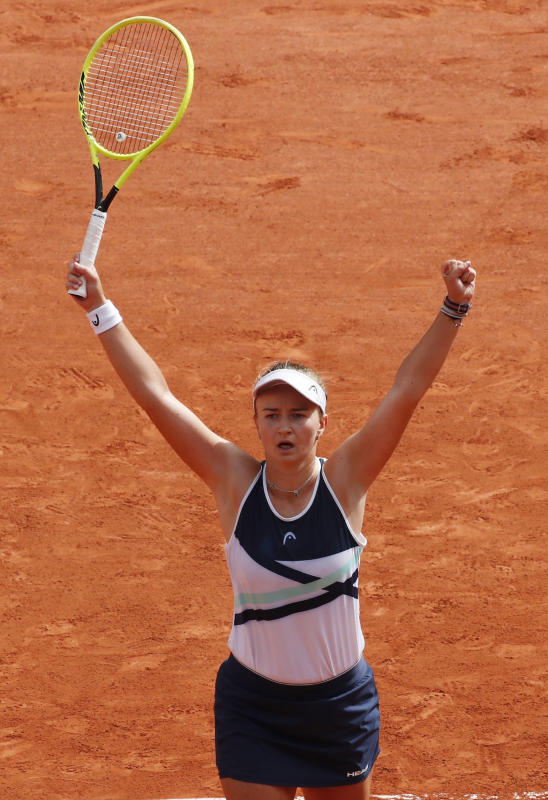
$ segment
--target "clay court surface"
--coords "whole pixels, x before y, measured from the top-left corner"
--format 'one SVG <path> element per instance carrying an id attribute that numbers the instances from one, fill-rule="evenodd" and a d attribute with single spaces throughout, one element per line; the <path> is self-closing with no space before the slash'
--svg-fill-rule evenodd
<path id="1" fill-rule="evenodd" d="M 398 364 L 435 315 L 444 295 L 438 267 L 447 257 L 470 258 L 480 274 L 476 301 L 453 352 L 387 468 L 370 492 L 364 530 L 369 538 L 361 573 L 363 624 L 383 706 L 382 753 L 374 770 L 373 793 L 512 798 L 514 793 L 547 791 L 542 714 L 546 657 L 544 619 L 546 400 L 546 273 L 548 12 L 541 0 L 304 0 L 119 3 L 10 2 L 0 14 L 3 149 L 0 416 L 2 477 L 0 795 L 7 800 L 142 800 L 222 795 L 214 763 L 212 699 L 216 668 L 227 653 L 232 597 L 214 505 L 199 481 L 181 464 L 120 386 L 84 316 L 63 290 L 65 263 L 81 245 L 92 204 L 92 171 L 76 108 L 76 86 L 85 53 L 102 30 L 123 17 L 146 13 L 167 19 L 185 32 L 197 64 L 194 96 L 180 128 L 131 178 L 111 209 L 98 261 L 105 288 L 134 333 L 162 367 L 172 388 L 215 430 L 261 456 L 251 417 L 250 387 L 258 370 L 275 357 L 293 357 L 316 365 L 329 381 L 330 422 L 319 454 L 326 455 L 365 420 L 388 388 Z M 105 165 L 109 185 L 119 167 Z"/>

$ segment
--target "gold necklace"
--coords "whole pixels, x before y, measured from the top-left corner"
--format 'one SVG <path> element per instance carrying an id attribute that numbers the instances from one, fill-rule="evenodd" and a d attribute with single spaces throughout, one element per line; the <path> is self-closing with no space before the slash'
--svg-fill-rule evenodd
<path id="1" fill-rule="evenodd" d="M 269 488 L 274 489 L 281 492 L 292 494 L 296 497 L 298 497 L 300 492 L 307 486 L 315 475 L 316 471 L 316 465 L 315 465 L 311 474 L 303 484 L 296 489 L 285 489 L 278 486 L 269 480 L 266 476 L 266 466 L 265 469 L 265 475 L 267 484 Z"/>

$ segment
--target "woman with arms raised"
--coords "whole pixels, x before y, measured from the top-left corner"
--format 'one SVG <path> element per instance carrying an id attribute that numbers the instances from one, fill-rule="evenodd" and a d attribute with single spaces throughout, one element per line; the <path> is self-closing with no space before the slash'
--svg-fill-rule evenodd
<path id="1" fill-rule="evenodd" d="M 363 656 L 364 640 L 361 628 L 358 593 L 358 567 L 366 540 L 361 532 L 367 491 L 393 452 L 418 403 L 442 367 L 472 302 L 476 275 L 469 262 L 450 260 L 441 267 L 447 295 L 431 326 L 401 364 L 391 388 L 364 427 L 347 437 L 326 460 L 316 457 L 318 442 L 327 425 L 327 393 L 321 378 L 308 367 L 291 362 L 276 362 L 261 373 L 253 388 L 254 422 L 265 453 L 262 462 L 212 431 L 172 394 L 159 368 L 129 332 L 116 308 L 106 299 L 97 271 L 74 260 L 69 266 L 66 288 L 76 289 L 84 276 L 87 281 L 87 299 L 75 301 L 84 309 L 113 366 L 131 394 L 181 458 L 210 487 L 217 504 L 234 594 L 234 619 L 229 641 L 230 655 L 218 671 L 215 698 L 216 750 L 219 774 L 227 800 L 291 800 L 300 785 L 307 800 L 369 800 L 371 771 L 379 750 L 380 709 L 372 670 Z"/>

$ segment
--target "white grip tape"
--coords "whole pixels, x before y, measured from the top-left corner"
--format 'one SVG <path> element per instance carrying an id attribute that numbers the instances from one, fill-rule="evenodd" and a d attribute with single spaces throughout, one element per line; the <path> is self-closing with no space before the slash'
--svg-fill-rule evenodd
<path id="1" fill-rule="evenodd" d="M 80 263 L 86 266 L 94 266 L 95 261 L 102 236 L 107 216 L 106 212 L 94 209 L 92 213 L 80 254 Z M 87 295 L 86 284 L 86 280 L 82 277 L 83 284 L 77 289 L 69 290 L 69 293 L 79 297 L 85 298 Z"/>

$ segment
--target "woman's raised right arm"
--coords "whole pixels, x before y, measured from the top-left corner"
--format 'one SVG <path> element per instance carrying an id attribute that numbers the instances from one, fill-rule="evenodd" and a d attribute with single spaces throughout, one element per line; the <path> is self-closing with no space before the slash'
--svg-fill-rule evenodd
<path id="1" fill-rule="evenodd" d="M 239 466 L 251 474 L 255 468 L 255 460 L 237 447 L 213 432 L 187 407 L 172 394 L 159 367 L 137 341 L 122 321 L 99 333 L 98 337 L 111 363 L 131 395 L 147 414 L 171 446 L 188 466 L 216 493 L 220 485 Z M 74 300 L 91 316 L 90 321 L 94 321 L 93 313 L 107 303 L 96 268 L 81 265 L 76 258 L 70 263 L 66 281 L 67 289 L 75 289 L 81 284 L 80 276 L 85 276 L 87 284 L 87 298 Z"/>

